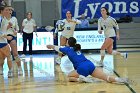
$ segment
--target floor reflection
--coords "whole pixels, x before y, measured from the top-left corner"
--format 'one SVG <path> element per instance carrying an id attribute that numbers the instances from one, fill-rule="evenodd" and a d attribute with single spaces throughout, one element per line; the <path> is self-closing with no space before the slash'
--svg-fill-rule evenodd
<path id="1" fill-rule="evenodd" d="M 24 59 L 23 58 L 21 63 L 23 71 L 23 76 L 26 77 L 54 77 L 54 57 L 52 56 L 46 56 L 46 59 L 43 55 L 42 58 L 39 54 L 39 56 L 35 55 L 32 59 L 32 60 L 28 57 Z M 7 78 L 8 70 L 9 70 L 7 64 L 7 62 L 5 62 L 3 68 L 5 69 L 3 70 L 4 76 L 3 74 L 4 78 Z M 13 62 L 13 66 L 14 72 L 13 70 L 14 76 L 18 76 L 17 66 L 15 62 Z"/>
<path id="2" fill-rule="evenodd" d="M 25 56 L 27 57 L 24 59 L 23 58 L 21 64 L 22 66 L 23 72 L 23 76 L 26 77 L 44 77 L 51 78 L 55 76 L 54 71 L 54 55 L 33 55 L 33 57 L 31 60 L 29 56 Z M 114 64 L 113 62 L 114 60 L 112 55 L 106 55 L 104 62 L 104 65 L 108 67 L 109 68 L 114 69 Z M 95 61 L 99 61 L 100 59 L 100 55 L 98 54 L 85 54 L 88 59 L 90 60 L 96 65 Z M 3 70 L 4 75 L 3 75 L 6 79 L 8 71 L 8 69 L 7 62 L 5 62 L 4 67 L 4 72 Z M 15 77 L 18 76 L 17 65 L 14 61 L 13 63 L 14 75 Z M 68 64 L 68 62 L 64 62 L 67 64 Z M 64 70 L 63 72 L 65 72 Z"/>

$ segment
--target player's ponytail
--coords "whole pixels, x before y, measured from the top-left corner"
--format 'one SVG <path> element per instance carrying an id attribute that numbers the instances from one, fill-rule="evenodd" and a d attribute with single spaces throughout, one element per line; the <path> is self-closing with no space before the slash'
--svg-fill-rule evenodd
<path id="1" fill-rule="evenodd" d="M 80 44 L 76 44 L 74 47 L 74 51 L 80 51 L 81 49 L 81 45 Z"/>
<path id="2" fill-rule="evenodd" d="M 68 42 L 69 46 L 74 48 L 74 51 L 78 51 L 81 50 L 81 45 L 80 44 L 76 44 L 76 39 L 74 37 L 70 37 L 68 40 Z"/>

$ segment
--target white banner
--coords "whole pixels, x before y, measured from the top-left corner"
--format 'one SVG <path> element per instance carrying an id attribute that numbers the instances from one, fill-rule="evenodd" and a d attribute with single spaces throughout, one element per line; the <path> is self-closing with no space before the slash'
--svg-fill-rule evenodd
<path id="1" fill-rule="evenodd" d="M 51 32 L 37 32 L 37 37 L 35 33 L 33 33 L 33 41 L 32 46 L 33 44 L 33 50 L 50 50 L 46 48 L 46 45 L 51 44 L 53 44 L 53 33 Z M 18 51 L 23 51 L 23 39 L 21 34 L 19 32 L 17 35 L 17 45 Z M 27 42 L 27 51 L 29 49 L 28 44 Z"/>
<path id="2" fill-rule="evenodd" d="M 104 35 L 105 34 L 99 34 L 97 30 L 89 30 L 85 31 L 75 31 L 74 34 L 75 39 L 76 37 L 77 43 L 81 44 L 81 48 L 84 49 L 100 49 L 103 43 L 105 38 Z M 60 43 L 60 38 L 61 32 L 58 32 L 58 46 Z"/>

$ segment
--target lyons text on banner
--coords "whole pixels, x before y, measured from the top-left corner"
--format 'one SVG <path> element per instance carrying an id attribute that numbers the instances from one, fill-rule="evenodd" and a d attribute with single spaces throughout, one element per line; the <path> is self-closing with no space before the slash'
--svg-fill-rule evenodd
<path id="1" fill-rule="evenodd" d="M 66 16 L 66 11 L 69 10 L 72 12 L 72 16 L 75 18 L 81 17 L 80 16 L 80 15 L 86 12 L 87 12 L 87 17 L 91 19 L 94 18 L 99 18 L 101 15 L 100 11 L 101 7 L 107 7 L 109 10 L 111 16 L 115 18 L 123 17 L 127 15 L 131 16 L 132 17 L 140 17 L 140 1 L 138 0 L 63 0 L 61 1 L 62 3 L 61 9 L 62 13 L 61 11 L 62 15 L 62 18 L 65 18 Z"/>

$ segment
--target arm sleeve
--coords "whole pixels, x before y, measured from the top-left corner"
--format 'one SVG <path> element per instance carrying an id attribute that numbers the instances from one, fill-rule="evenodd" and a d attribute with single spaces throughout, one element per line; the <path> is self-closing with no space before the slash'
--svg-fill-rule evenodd
<path id="1" fill-rule="evenodd" d="M 117 31 L 119 31 L 119 27 L 118 24 L 114 18 L 110 18 L 112 19 L 112 23 L 114 27 L 115 27 Z"/>
<path id="2" fill-rule="evenodd" d="M 55 50 L 60 53 L 62 53 L 66 54 L 66 50 L 65 46 L 55 46 L 54 49 Z"/>
<path id="3" fill-rule="evenodd" d="M 54 49 L 55 50 L 58 52 L 61 52 L 59 50 L 60 46 L 55 46 Z"/>
<path id="4" fill-rule="evenodd" d="M 102 20 L 98 19 L 98 31 L 101 31 L 101 21 Z"/>
<path id="5" fill-rule="evenodd" d="M 16 30 L 19 31 L 19 28 L 17 19 L 15 19 L 16 21 Z"/>

